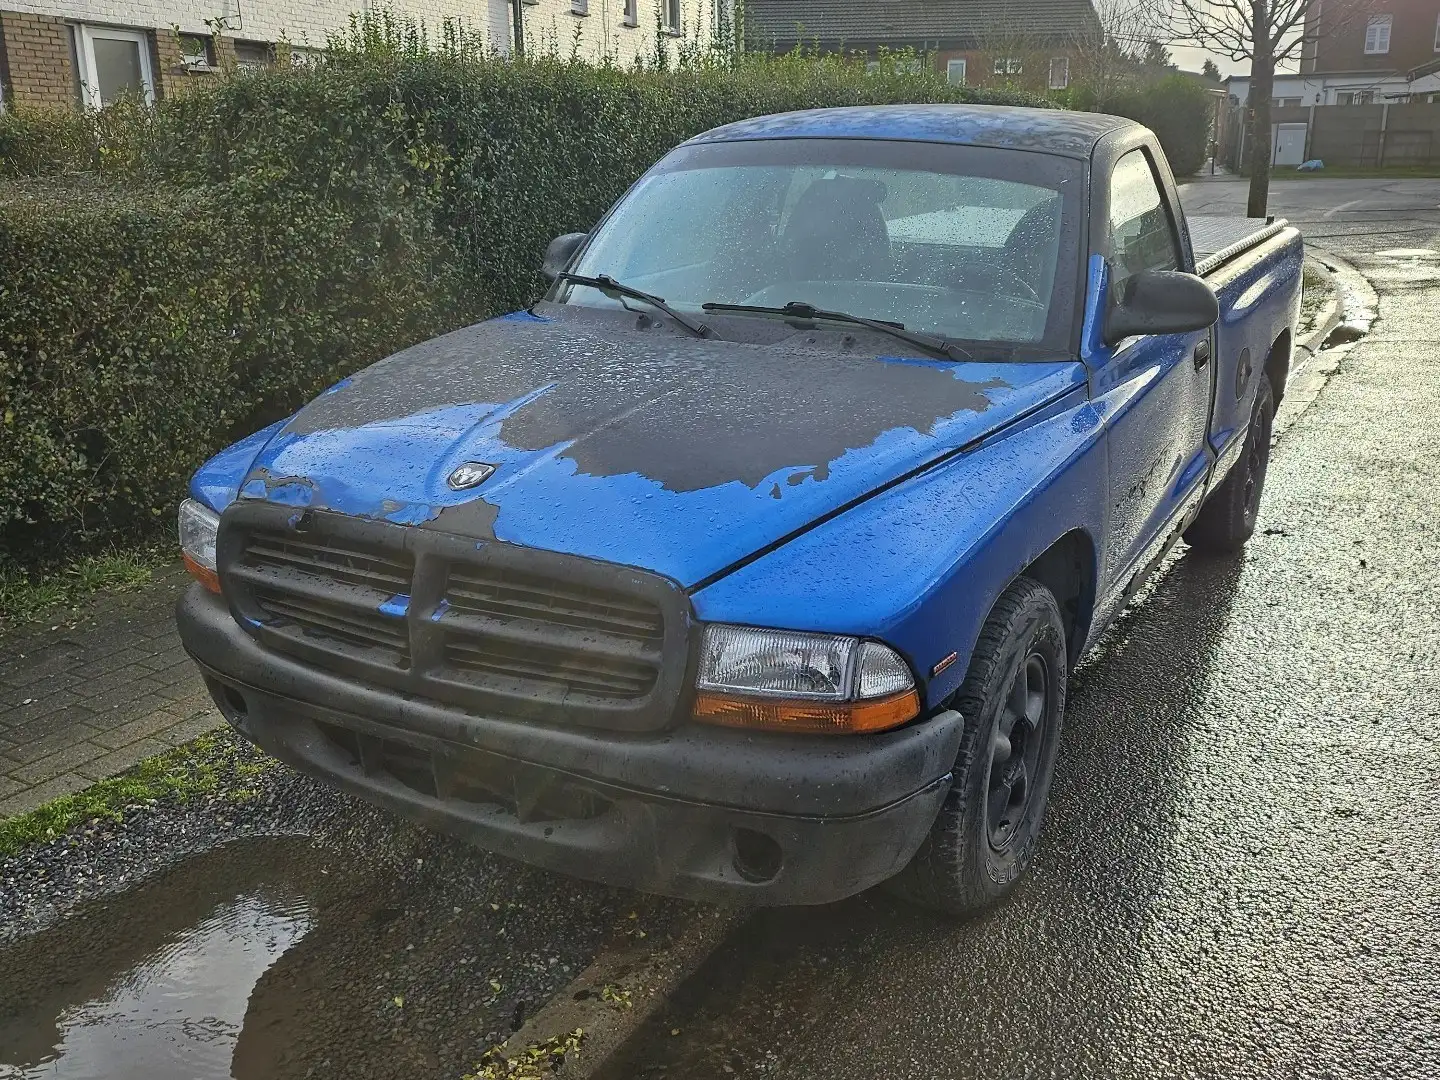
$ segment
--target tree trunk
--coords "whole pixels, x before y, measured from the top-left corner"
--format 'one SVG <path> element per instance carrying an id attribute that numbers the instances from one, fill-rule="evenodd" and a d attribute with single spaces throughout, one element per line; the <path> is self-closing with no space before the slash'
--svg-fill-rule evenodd
<path id="1" fill-rule="evenodd" d="M 1251 120 L 1251 171 L 1247 210 L 1249 217 L 1266 217 L 1267 211 L 1272 151 L 1271 103 L 1274 80 L 1274 60 L 1271 36 L 1269 4 L 1266 0 L 1251 0 L 1251 38 L 1253 46 L 1249 95 Z"/>

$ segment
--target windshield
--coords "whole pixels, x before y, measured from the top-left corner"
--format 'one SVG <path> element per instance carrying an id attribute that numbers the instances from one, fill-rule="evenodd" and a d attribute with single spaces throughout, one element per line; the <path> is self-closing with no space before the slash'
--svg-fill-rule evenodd
<path id="1" fill-rule="evenodd" d="M 699 312 L 706 302 L 776 307 L 799 302 L 966 341 L 1068 348 L 1073 324 L 1080 189 L 1078 161 L 1013 150 L 871 140 L 793 139 L 710 144 L 676 150 L 636 184 L 597 230 L 572 270 L 581 275 L 604 275 L 664 298 L 676 310 Z M 557 301 L 615 307 L 623 300 L 570 283 L 556 291 Z"/>

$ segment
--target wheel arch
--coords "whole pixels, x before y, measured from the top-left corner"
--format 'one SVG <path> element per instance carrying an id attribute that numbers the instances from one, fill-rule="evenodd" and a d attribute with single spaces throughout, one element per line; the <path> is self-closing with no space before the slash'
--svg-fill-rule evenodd
<path id="1" fill-rule="evenodd" d="M 1263 367 L 1264 373 L 1270 383 L 1275 403 L 1278 405 L 1283 396 L 1290 371 L 1293 347 L 1293 337 L 1291 328 L 1286 326 L 1273 342 Z"/>
<path id="2" fill-rule="evenodd" d="M 1028 577 L 1046 586 L 1055 597 L 1066 625 L 1067 648 L 1072 663 L 1077 659 L 1088 637 L 1095 606 L 1096 586 L 1098 576 L 1097 549 L 1094 540 L 1086 530 L 1077 527 L 1062 535 L 1024 567 L 1017 576 Z"/>

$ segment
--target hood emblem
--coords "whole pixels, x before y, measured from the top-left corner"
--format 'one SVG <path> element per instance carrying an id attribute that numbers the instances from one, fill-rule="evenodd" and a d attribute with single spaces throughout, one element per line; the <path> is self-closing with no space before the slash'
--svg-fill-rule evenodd
<path id="1" fill-rule="evenodd" d="M 457 490 L 462 490 L 478 486 L 495 473 L 497 467 L 488 463 L 478 462 L 466 462 L 455 469 L 448 477 L 447 483 L 450 488 Z"/>

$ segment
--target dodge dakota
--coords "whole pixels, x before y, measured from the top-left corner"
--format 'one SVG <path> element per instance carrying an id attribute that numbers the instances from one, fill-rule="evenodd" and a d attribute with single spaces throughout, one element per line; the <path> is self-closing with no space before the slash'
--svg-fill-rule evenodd
<path id="1" fill-rule="evenodd" d="M 1274 411 L 1285 390 L 1300 294 L 1302 239 L 1282 221 L 1184 218 L 1164 154 L 1150 131 L 1124 119 L 1066 111 L 927 105 L 848 108 L 759 117 L 697 135 L 661 159 L 586 233 L 557 237 L 543 260 L 552 287 L 536 305 L 411 347 L 342 381 L 289 418 L 229 447 L 199 469 L 178 515 L 183 558 L 196 579 L 178 606 L 179 630 L 226 720 L 247 739 L 299 770 L 437 829 L 551 870 L 683 897 L 794 905 L 827 902 L 884 882 L 920 903 L 963 914 L 1012 890 L 1031 858 L 1048 800 L 1071 669 L 1177 541 L 1211 555 L 1238 551 L 1256 528 Z"/>

